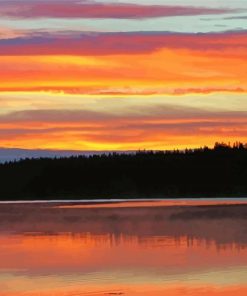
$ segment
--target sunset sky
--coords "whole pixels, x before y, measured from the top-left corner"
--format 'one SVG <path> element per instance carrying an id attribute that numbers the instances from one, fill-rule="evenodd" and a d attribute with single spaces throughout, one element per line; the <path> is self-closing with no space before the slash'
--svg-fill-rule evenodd
<path id="1" fill-rule="evenodd" d="M 102 0 L 0 0 L 0 147 L 9 148 L 42 149 L 99 150 L 173 149 L 206 145 L 212 146 L 216 141 L 232 142 L 237 141 L 247 142 L 247 0 L 241 0 Z"/>

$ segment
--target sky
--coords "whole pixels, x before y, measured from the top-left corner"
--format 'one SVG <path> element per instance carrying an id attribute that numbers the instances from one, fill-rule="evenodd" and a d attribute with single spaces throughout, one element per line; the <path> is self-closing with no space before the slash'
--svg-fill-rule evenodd
<path id="1" fill-rule="evenodd" d="M 0 0 L 0 147 L 7 148 L 69 150 L 94 150 L 182 149 L 186 147 L 213 146 L 216 141 L 232 142 L 237 141 L 247 142 L 247 0 L 122 0 L 118 1 L 114 0 Z"/>

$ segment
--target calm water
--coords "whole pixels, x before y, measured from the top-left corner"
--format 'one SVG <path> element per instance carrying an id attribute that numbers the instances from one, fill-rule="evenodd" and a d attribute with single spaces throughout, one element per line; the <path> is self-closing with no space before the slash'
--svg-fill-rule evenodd
<path id="1" fill-rule="evenodd" d="M 151 202 L 146 201 L 103 204 L 34 203 L 26 204 L 0 204 L 0 296 L 65 296 L 88 295 L 103 296 L 107 295 L 182 296 L 198 295 L 229 296 L 247 296 L 247 202 L 219 201 L 183 201 Z"/>

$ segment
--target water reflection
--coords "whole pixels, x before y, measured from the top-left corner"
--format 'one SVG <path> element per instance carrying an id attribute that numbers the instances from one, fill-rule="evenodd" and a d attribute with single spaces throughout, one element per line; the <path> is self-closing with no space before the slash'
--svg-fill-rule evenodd
<path id="1" fill-rule="evenodd" d="M 104 208 L 64 207 L 41 204 L 17 205 L 0 205 L 0 296 L 35 296 L 116 295 L 174 296 L 191 295 L 247 295 L 247 243 L 246 239 L 247 219 L 247 205 L 217 205 L 164 207 L 160 205 L 156 207 L 108 207 Z"/>

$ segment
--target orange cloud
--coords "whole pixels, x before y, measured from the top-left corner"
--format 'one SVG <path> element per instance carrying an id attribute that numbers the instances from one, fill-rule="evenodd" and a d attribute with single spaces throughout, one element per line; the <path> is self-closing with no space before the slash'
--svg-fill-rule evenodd
<path id="1" fill-rule="evenodd" d="M 142 108 L 136 108 L 132 107 L 128 114 L 120 114 L 113 111 L 109 112 L 96 112 L 84 110 L 80 111 L 66 110 L 35 110 L 16 112 L 0 116 L 0 136 L 1 134 L 0 146 L 8 147 L 43 148 L 97 150 L 113 150 L 117 149 L 121 150 L 138 149 L 166 149 L 178 147 L 178 142 L 180 148 L 202 145 L 212 145 L 220 139 L 226 141 L 236 141 L 240 139 L 244 140 L 247 135 L 247 129 L 246 112 L 241 111 L 229 112 L 223 111 L 219 112 L 203 110 L 198 109 L 165 105 L 159 105 L 155 106 Z"/>
<path id="2" fill-rule="evenodd" d="M 182 49 L 171 50 L 165 49 L 160 50 L 151 54 L 125 55 L 90 56 L 86 57 L 72 56 L 27 56 L 23 57 L 15 56 L 8 56 L 0 57 L 0 63 L 2 67 L 0 71 L 0 75 L 1 83 L 0 90 L 30 90 L 41 89 L 73 92 L 73 90 L 88 93 L 118 93 L 118 88 L 120 93 L 173 93 L 208 92 L 217 90 L 222 91 L 246 91 L 247 79 L 246 75 L 247 67 L 245 62 L 246 56 L 246 49 L 226 49 L 220 52 L 210 51 L 193 51 Z"/>

